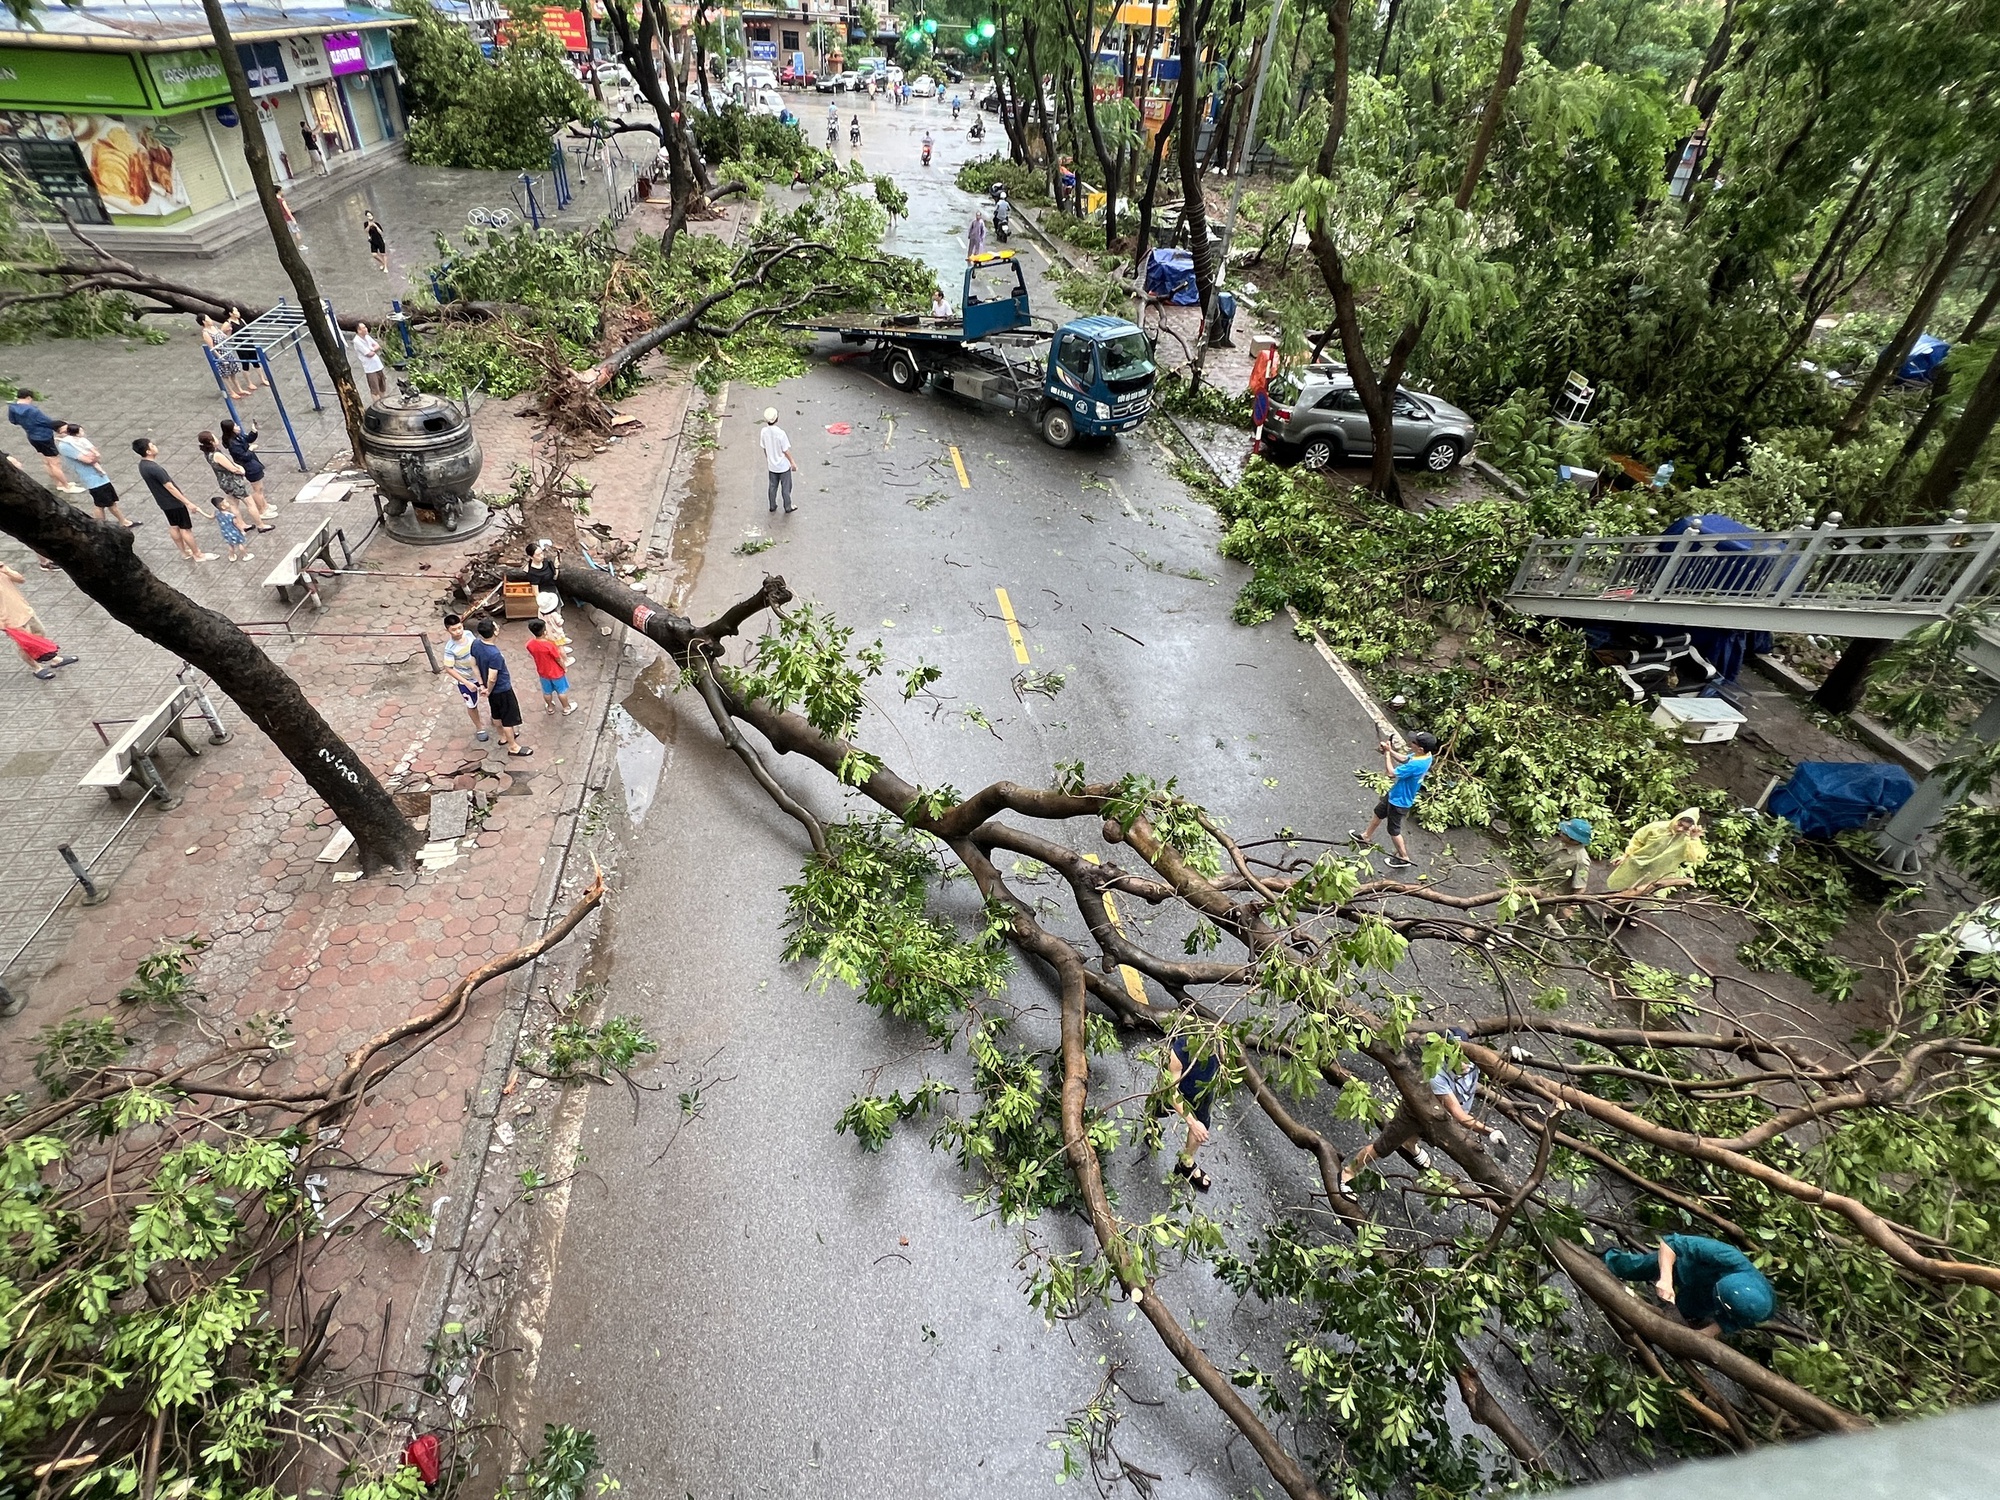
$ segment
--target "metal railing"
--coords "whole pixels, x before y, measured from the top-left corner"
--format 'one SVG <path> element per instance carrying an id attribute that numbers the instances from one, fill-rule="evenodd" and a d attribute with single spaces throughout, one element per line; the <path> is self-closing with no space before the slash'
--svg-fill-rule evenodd
<path id="1" fill-rule="evenodd" d="M 1930 526 L 1842 529 L 1835 516 L 1823 524 L 1783 533 L 1703 533 L 1695 528 L 1678 535 L 1537 540 L 1529 545 L 1508 595 L 1509 604 L 1529 612 L 1597 618 L 1661 619 L 1670 624 L 1704 612 L 1719 626 L 1749 615 L 1782 621 L 1745 627 L 1820 632 L 1873 614 L 1880 634 L 1901 635 L 1964 604 L 1985 580 L 2000 552 L 2000 524 L 1953 520 Z"/>

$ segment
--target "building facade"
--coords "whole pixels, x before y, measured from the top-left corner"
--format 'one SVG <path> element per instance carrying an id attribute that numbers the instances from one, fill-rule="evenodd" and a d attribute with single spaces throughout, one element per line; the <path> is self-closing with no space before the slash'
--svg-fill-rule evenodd
<path id="1" fill-rule="evenodd" d="M 110 4 L 88 0 L 76 7 L 56 6 L 39 13 L 45 30 L 0 30 L 0 154 L 41 196 L 82 225 L 99 226 L 127 245 L 183 238 L 256 206 L 241 139 L 245 128 L 260 130 L 282 183 L 319 175 L 305 139 L 310 130 L 331 173 L 391 149 L 404 133 L 404 119 L 388 32 L 407 21 L 392 12 L 345 6 L 275 9 L 233 3 L 225 6 L 257 107 L 255 120 L 239 119 L 218 54 L 199 6 Z"/>

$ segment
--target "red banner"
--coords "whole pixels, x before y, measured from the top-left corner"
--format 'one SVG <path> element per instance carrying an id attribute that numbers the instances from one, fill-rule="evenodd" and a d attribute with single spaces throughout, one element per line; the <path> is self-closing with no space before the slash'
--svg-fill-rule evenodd
<path id="1" fill-rule="evenodd" d="M 586 52 L 590 51 L 583 13 L 579 10 L 567 10 L 550 7 L 543 10 L 544 26 L 550 34 L 562 42 L 565 50 L 572 52 Z"/>

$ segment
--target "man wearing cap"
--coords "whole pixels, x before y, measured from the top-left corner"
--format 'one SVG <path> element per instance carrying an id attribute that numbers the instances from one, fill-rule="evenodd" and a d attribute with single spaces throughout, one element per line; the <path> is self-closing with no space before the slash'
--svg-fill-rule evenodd
<path id="1" fill-rule="evenodd" d="M 779 493 L 782 489 L 785 513 L 790 514 L 795 510 L 792 492 L 792 476 L 796 466 L 788 436 L 778 424 L 778 410 L 773 407 L 764 409 L 759 441 L 767 461 L 768 490 L 767 496 L 770 513 L 777 513 Z"/>
<path id="2" fill-rule="evenodd" d="M 1482 1126 L 1470 1112 L 1477 1097 L 1479 1069 L 1471 1060 L 1462 1058 L 1464 1068 L 1454 1072 L 1447 1061 L 1430 1079 L 1430 1091 L 1449 1117 L 1478 1141 L 1505 1152 L 1506 1138 L 1499 1129 Z M 1405 1152 L 1421 1169 L 1430 1167 L 1430 1155 L 1419 1139 L 1422 1124 L 1407 1106 L 1400 1108 L 1378 1137 L 1347 1160 L 1340 1174 L 1340 1189 L 1345 1195 L 1353 1178 L 1371 1163 L 1397 1151 Z M 1454 1041 L 1466 1041 L 1469 1035 L 1463 1028 L 1450 1027 L 1446 1034 Z"/>
<path id="3" fill-rule="evenodd" d="M 1536 878 L 1538 886 L 1547 891 L 1579 895 L 1588 890 L 1591 874 L 1591 859 L 1589 848 L 1594 833 L 1593 824 L 1577 816 L 1560 823 L 1555 836 L 1541 848 Z M 1573 919 L 1578 908 L 1571 903 L 1560 908 L 1556 915 Z"/>
<path id="4" fill-rule="evenodd" d="M 1704 1236 L 1672 1234 L 1663 1236 L 1656 1251 L 1645 1253 L 1612 1249 L 1603 1252 L 1605 1265 L 1617 1278 L 1634 1282 L 1652 1279 L 1659 1300 L 1674 1303 L 1685 1323 L 1707 1336 L 1739 1333 L 1771 1317 L 1776 1311 L 1776 1294 L 1770 1282 L 1743 1253 L 1727 1243 Z"/>

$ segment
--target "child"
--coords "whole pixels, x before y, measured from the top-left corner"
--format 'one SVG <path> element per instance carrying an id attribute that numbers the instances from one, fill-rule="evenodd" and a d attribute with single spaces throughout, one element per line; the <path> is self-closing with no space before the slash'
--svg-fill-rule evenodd
<path id="1" fill-rule="evenodd" d="M 222 536 L 227 548 L 228 560 L 238 562 L 251 559 L 253 554 L 247 550 L 245 535 L 238 521 L 234 499 L 225 494 L 216 494 L 210 501 Z"/>
<path id="2" fill-rule="evenodd" d="M 546 712 L 555 713 L 559 702 L 564 716 L 574 712 L 576 707 L 568 698 L 569 687 L 563 650 L 548 637 L 545 620 L 538 618 L 528 622 L 530 638 L 525 645 L 535 665 L 544 697 Z"/>
<path id="3" fill-rule="evenodd" d="M 1349 834 L 1356 843 L 1371 843 L 1377 829 L 1386 822 L 1395 853 L 1386 861 L 1391 868 L 1407 869 L 1413 866 L 1402 830 L 1403 821 L 1414 803 L 1423 780 L 1430 770 L 1439 743 L 1435 735 L 1419 731 L 1408 738 L 1414 753 L 1408 755 L 1400 754 L 1389 741 L 1380 742 L 1385 768 L 1393 778 L 1391 787 L 1375 808 L 1373 817 L 1364 831 Z"/>

